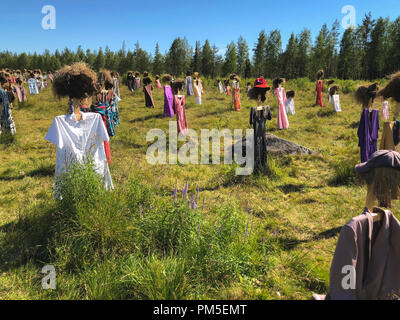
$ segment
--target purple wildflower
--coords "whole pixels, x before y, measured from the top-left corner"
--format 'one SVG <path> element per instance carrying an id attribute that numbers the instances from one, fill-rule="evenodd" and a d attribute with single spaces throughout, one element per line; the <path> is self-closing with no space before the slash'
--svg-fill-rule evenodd
<path id="1" fill-rule="evenodd" d="M 199 197 L 199 193 L 200 191 L 199 187 L 197 187 L 196 191 L 197 195 L 196 193 L 196 198 L 198 198 Z"/>
<path id="2" fill-rule="evenodd" d="M 263 243 L 265 242 L 265 238 L 264 236 L 261 240 L 262 244 Z"/>
<path id="3" fill-rule="evenodd" d="M 195 200 L 192 205 L 193 209 L 197 209 L 197 203 Z"/>
<path id="4" fill-rule="evenodd" d="M 149 205 L 149 209 L 151 212 L 152 208 L 151 204 L 149 204 Z"/>
<path id="5" fill-rule="evenodd" d="M 139 205 L 139 213 L 142 214 L 143 210 L 143 208 L 140 202 Z"/>

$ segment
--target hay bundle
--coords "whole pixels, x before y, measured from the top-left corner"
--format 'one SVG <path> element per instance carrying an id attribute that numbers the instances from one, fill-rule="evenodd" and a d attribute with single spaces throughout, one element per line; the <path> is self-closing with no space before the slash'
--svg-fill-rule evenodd
<path id="1" fill-rule="evenodd" d="M 146 70 L 143 74 L 143 76 L 144 78 L 149 77 L 149 74 Z"/>
<path id="2" fill-rule="evenodd" d="M 295 96 L 295 91 L 291 90 L 293 91 L 288 91 L 286 94 L 286 95 L 289 100 L 289 98 L 293 99 Z"/>
<path id="3" fill-rule="evenodd" d="M 254 100 L 258 100 L 259 96 L 261 96 L 261 100 L 263 103 L 266 99 L 266 95 L 267 93 L 270 89 L 269 87 L 265 88 L 254 87 L 250 89 L 247 94 L 249 99 Z"/>
<path id="4" fill-rule="evenodd" d="M 330 86 L 336 82 L 333 80 L 329 80 L 327 83 L 328 86 Z"/>
<path id="5" fill-rule="evenodd" d="M 171 84 L 172 90 L 174 94 L 178 94 L 178 91 L 182 91 L 184 87 L 185 81 L 183 79 L 179 78 L 180 79 L 177 79 Z"/>
<path id="6" fill-rule="evenodd" d="M 379 205 L 385 207 L 390 208 L 392 200 L 397 200 L 399 195 L 400 189 L 400 171 L 394 168 L 386 167 L 379 167 L 372 170 L 366 173 L 359 174 L 360 178 L 365 181 L 369 188 L 372 188 L 373 195 L 377 198 L 380 203 Z"/>
<path id="7" fill-rule="evenodd" d="M 395 101 L 400 103 L 400 71 L 396 73 L 392 75 L 391 75 L 390 79 L 391 79 L 387 86 L 378 92 L 378 95 L 383 97 L 384 99 L 393 98 Z"/>
<path id="8" fill-rule="evenodd" d="M 368 108 L 374 101 L 377 95 L 379 88 L 377 83 L 370 85 L 363 85 L 359 87 L 358 88 L 354 94 L 355 100 L 365 108 Z"/>
<path id="9" fill-rule="evenodd" d="M 0 72 L 0 84 L 3 85 L 9 81 L 11 75 L 9 75 L 11 74 L 3 70 L 1 71 Z"/>
<path id="10" fill-rule="evenodd" d="M 101 88 L 110 89 L 113 87 L 113 83 L 112 78 L 110 71 L 105 69 L 101 69 L 98 74 L 98 83 Z"/>
<path id="11" fill-rule="evenodd" d="M 277 78 L 273 80 L 273 88 L 275 89 L 279 87 L 279 85 L 285 82 L 285 79 L 283 78 Z"/>
<path id="12" fill-rule="evenodd" d="M 152 79 L 151 78 L 147 76 L 148 77 L 144 77 L 143 80 L 143 84 L 144 86 L 148 85 L 152 83 Z"/>
<path id="13" fill-rule="evenodd" d="M 240 78 L 237 74 L 233 74 L 231 75 L 230 76 L 231 81 L 232 80 L 236 80 L 236 81 L 240 82 Z"/>
<path id="14" fill-rule="evenodd" d="M 57 71 L 54 78 L 53 85 L 53 91 L 56 96 L 61 97 L 68 97 L 78 99 L 83 99 L 93 95 L 97 92 L 98 88 L 97 83 L 97 78 L 96 73 L 92 70 L 83 62 L 79 62 L 74 64 L 70 66 L 66 66 Z"/>
<path id="15" fill-rule="evenodd" d="M 164 74 L 162 78 L 162 82 L 164 83 L 171 82 L 173 78 L 172 79 L 172 75 L 168 74 Z"/>
<path id="16" fill-rule="evenodd" d="M 330 97 L 331 96 L 332 96 L 338 93 L 339 89 L 339 86 L 337 85 L 332 86 L 329 90 Z"/>
<path id="17" fill-rule="evenodd" d="M 319 70 L 317 73 L 317 79 L 319 80 L 323 79 L 325 74 L 323 70 Z"/>

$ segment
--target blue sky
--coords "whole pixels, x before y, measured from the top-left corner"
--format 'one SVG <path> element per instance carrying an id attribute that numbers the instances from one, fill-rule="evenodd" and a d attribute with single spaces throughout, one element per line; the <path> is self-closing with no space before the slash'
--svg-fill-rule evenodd
<path id="1" fill-rule="evenodd" d="M 0 51 L 7 50 L 15 52 L 42 52 L 46 49 L 53 51 L 67 47 L 75 50 L 79 44 L 85 49 L 96 50 L 107 45 L 113 50 L 118 50 L 125 39 L 128 48 L 133 48 L 134 43 L 138 40 L 141 47 L 153 53 L 157 41 L 162 52 L 166 52 L 174 38 L 186 36 L 193 47 L 197 39 L 203 43 L 207 39 L 221 49 L 221 54 L 231 40 L 236 41 L 241 34 L 247 41 L 251 50 L 254 46 L 259 32 L 263 29 L 267 32 L 276 28 L 282 32 L 283 47 L 285 47 L 291 32 L 298 33 L 305 27 L 311 29 L 314 40 L 321 27 L 326 22 L 330 28 L 335 19 L 342 20 L 344 16 L 341 12 L 344 5 L 353 5 L 356 10 L 356 24 L 360 23 L 365 13 L 371 11 L 374 17 L 388 17 L 393 20 L 400 15 L 400 0 L 394 0 L 320 0 L 250 1 L 240 0 L 206 0 L 160 1 L 116 0 L 112 1 L 96 0 L 19 0 L 18 2 L 10 1 L 2 1 L 1 8 L 0 31 L 1 38 Z M 43 16 L 41 12 L 44 5 L 53 5 L 56 10 L 56 30 L 43 30 L 41 26 Z"/>

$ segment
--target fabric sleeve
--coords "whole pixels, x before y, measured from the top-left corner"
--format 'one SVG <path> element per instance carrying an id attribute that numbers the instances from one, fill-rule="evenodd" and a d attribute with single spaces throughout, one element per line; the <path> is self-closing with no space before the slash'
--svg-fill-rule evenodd
<path id="1" fill-rule="evenodd" d="M 354 275 L 356 275 L 356 271 L 358 251 L 357 240 L 354 230 L 350 226 L 346 225 L 342 228 L 339 238 L 331 266 L 330 273 L 330 288 L 326 299 L 333 300 L 357 300 L 356 288 L 345 289 L 342 284 L 343 281 L 346 284 L 350 283 L 350 274 L 349 270 L 343 270 L 344 267 L 350 266 Z M 358 282 L 356 278 L 353 279 L 355 285 Z"/>
<path id="2" fill-rule="evenodd" d="M 255 108 L 251 108 L 250 113 L 250 125 L 254 124 L 253 123 L 254 109 Z"/>
<path id="3" fill-rule="evenodd" d="M 56 117 L 53 121 L 44 139 L 52 143 L 58 147 L 58 148 L 62 149 L 64 145 L 60 129 L 59 119 Z"/>

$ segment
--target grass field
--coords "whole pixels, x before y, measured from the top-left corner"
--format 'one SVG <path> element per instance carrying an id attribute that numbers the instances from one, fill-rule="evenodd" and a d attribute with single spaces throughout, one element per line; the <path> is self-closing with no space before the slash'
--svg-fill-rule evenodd
<path id="1" fill-rule="evenodd" d="M 121 124 L 111 142 L 113 162 L 110 167 L 115 189 L 112 193 L 102 190 L 100 182 L 87 167 L 76 167 L 63 186 L 69 196 L 57 203 L 53 198 L 55 148 L 44 137 L 54 117 L 67 111 L 67 100 L 55 100 L 48 88 L 37 96 L 29 96 L 27 103 L 14 106 L 13 113 L 17 129 L 15 138 L 0 136 L 0 299 L 309 299 L 313 293 L 325 293 L 329 284 L 329 270 L 340 229 L 349 219 L 363 212 L 366 190 L 353 175 L 353 167 L 359 160 L 357 133 L 361 107 L 354 104 L 351 95 L 358 83 L 340 81 L 342 113 L 336 115 L 330 103 L 324 108 L 312 106 L 315 102 L 314 84 L 305 79 L 296 79 L 285 84 L 286 89 L 296 89 L 296 115 L 289 116 L 290 130 L 281 131 L 276 130 L 277 100 L 270 94 L 268 101 L 272 109 L 273 120 L 268 122 L 268 132 L 293 141 L 319 152 L 314 156 L 269 158 L 269 174 L 264 176 L 234 177 L 234 165 L 149 165 L 146 161 L 146 133 L 153 128 L 168 129 L 168 119 L 163 118 L 163 91 L 155 89 L 156 109 L 145 109 L 143 92 L 131 93 L 123 86 L 119 105 Z M 193 97 L 187 97 L 186 109 L 189 128 L 197 130 L 218 128 L 249 129 L 249 112 L 254 103 L 242 94 L 242 112 L 231 111 L 231 98 L 219 94 L 211 81 L 206 85 L 202 106 L 196 105 Z M 54 265 L 57 273 L 57 290 L 43 290 L 41 286 L 41 268 L 48 263 Z M 197 209 L 188 209 L 187 200 L 193 195 L 197 200 Z M 188 181 L 188 194 L 186 200 L 181 200 L 181 190 Z M 178 189 L 177 199 L 173 199 L 175 185 Z M 394 215 L 399 214 L 395 204 Z"/>

